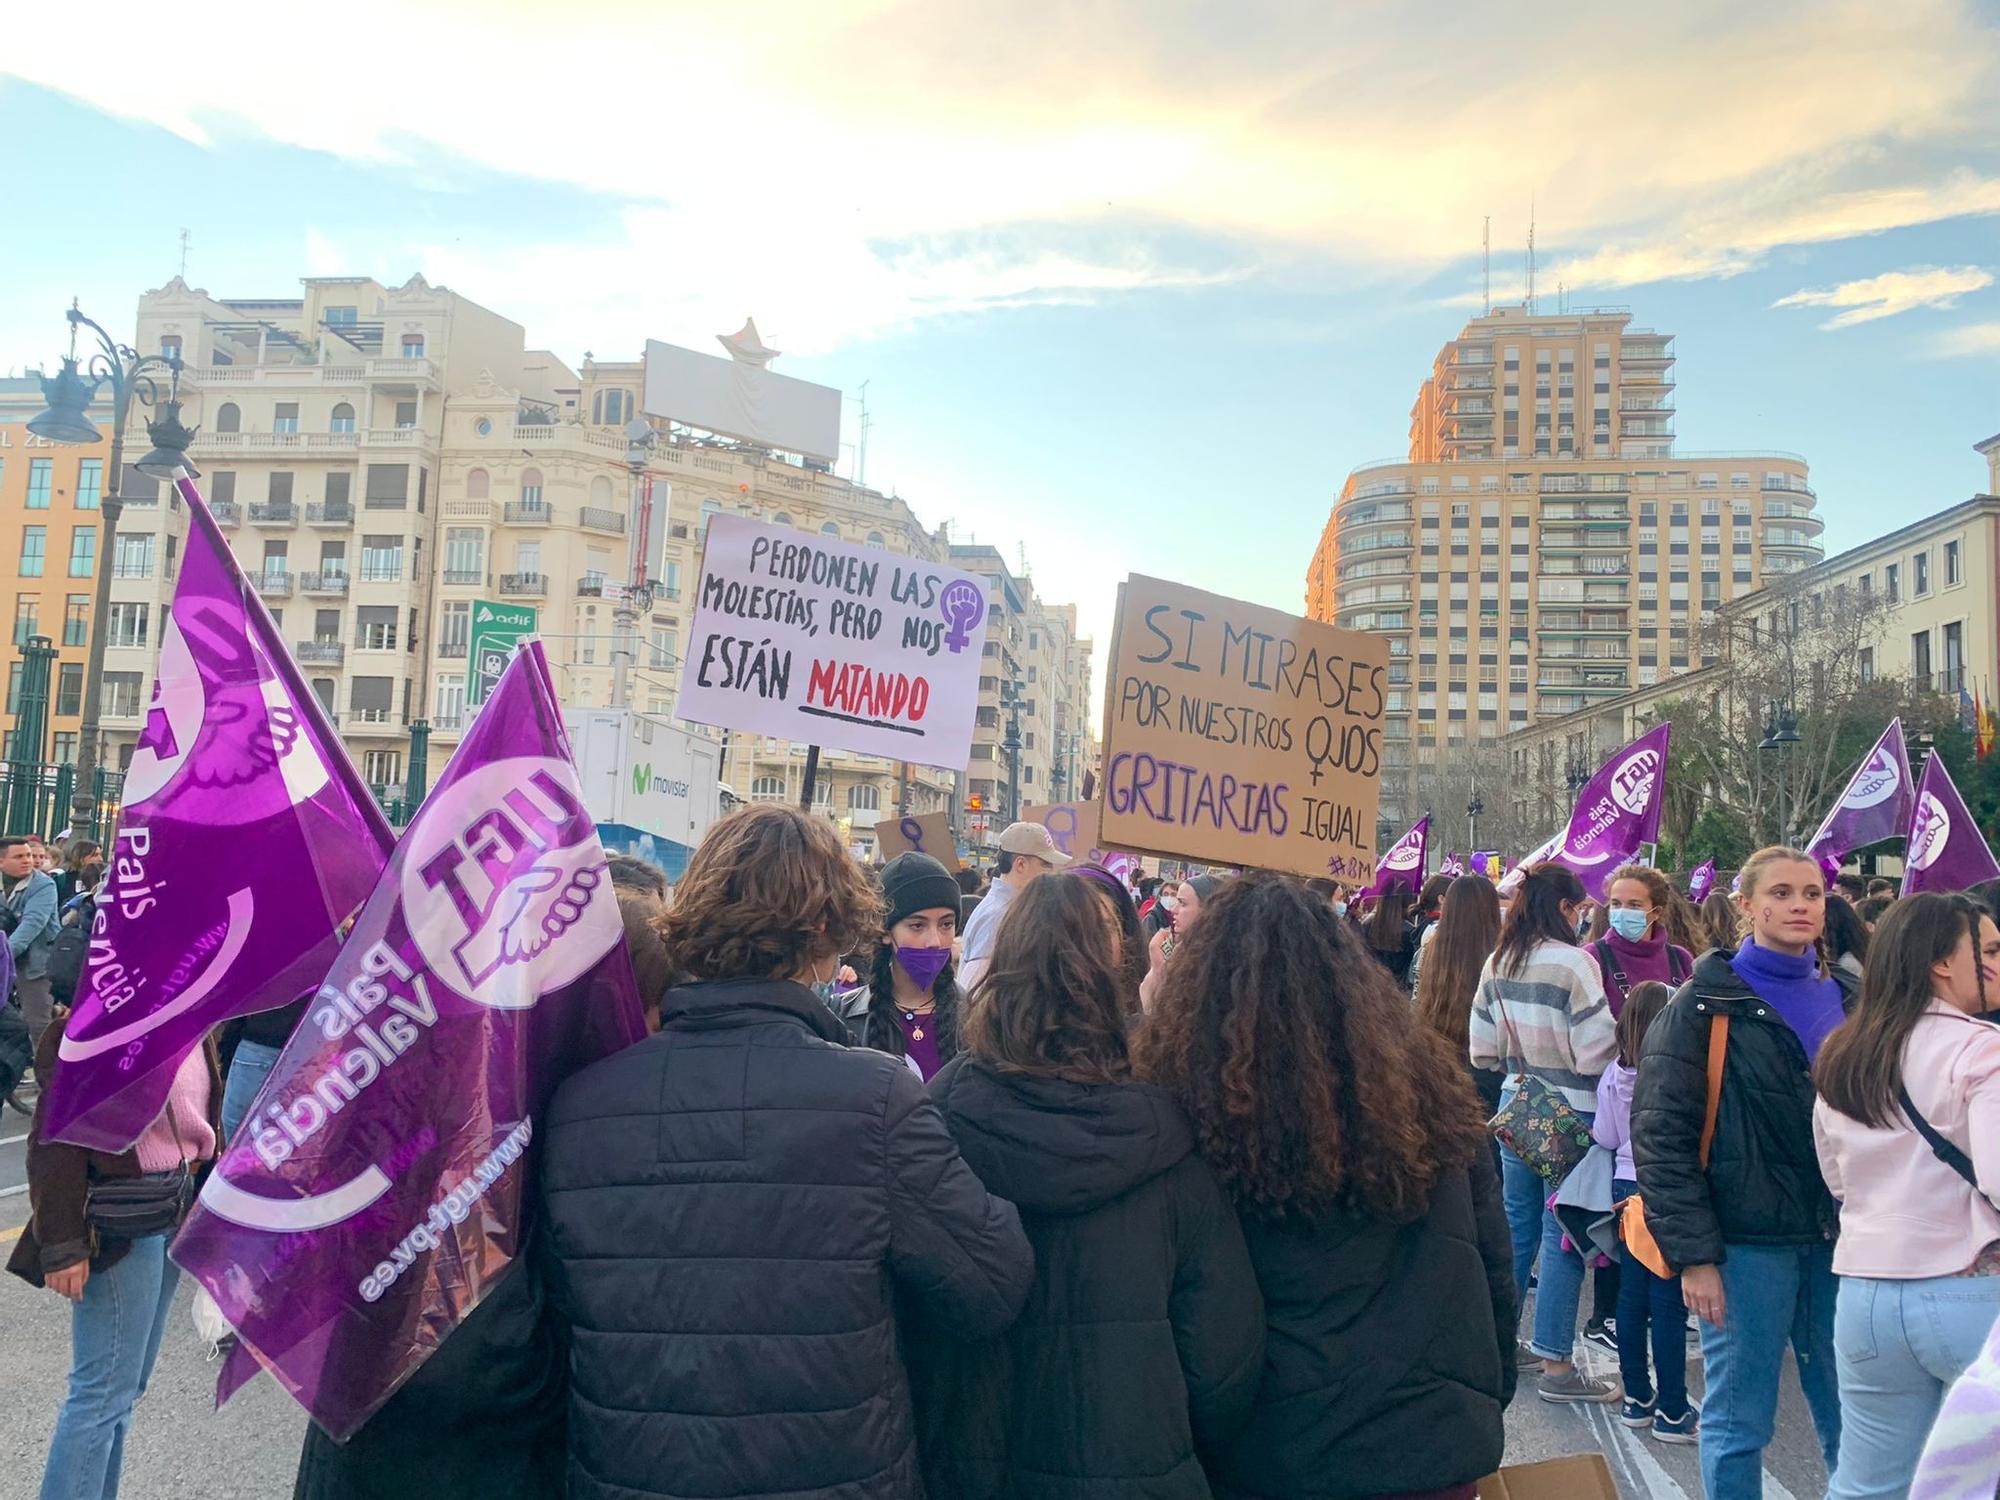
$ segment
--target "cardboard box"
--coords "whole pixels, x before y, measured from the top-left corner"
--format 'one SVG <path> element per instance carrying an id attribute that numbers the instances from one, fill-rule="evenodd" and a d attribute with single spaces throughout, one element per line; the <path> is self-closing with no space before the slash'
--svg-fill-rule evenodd
<path id="1" fill-rule="evenodd" d="M 1508 1467 L 1481 1481 L 1478 1487 L 1479 1500 L 1622 1500 L 1604 1456 L 1593 1453 L 1568 1456 L 1535 1463 Z"/>

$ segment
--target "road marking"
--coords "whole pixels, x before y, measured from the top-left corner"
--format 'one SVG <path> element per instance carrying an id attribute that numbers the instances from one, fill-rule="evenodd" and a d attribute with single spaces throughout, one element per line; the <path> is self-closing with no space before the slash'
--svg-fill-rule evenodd
<path id="1" fill-rule="evenodd" d="M 8 1230 L 0 1231 L 0 1246 L 7 1245 L 18 1239 L 24 1230 L 26 1226 L 17 1226 Z"/>
<path id="2" fill-rule="evenodd" d="M 0 1189 L 0 1199 L 26 1193 L 29 1185 L 25 1184 Z"/>
<path id="3" fill-rule="evenodd" d="M 19 1135 L 7 1137 L 0 1137 L 0 1147 L 21 1143 L 28 1139 L 28 1135 L 24 1133 Z"/>

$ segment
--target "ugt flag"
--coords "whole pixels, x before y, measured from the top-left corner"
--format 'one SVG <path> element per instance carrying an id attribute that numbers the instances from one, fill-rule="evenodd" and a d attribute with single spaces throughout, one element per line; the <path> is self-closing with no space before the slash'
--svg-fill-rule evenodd
<path id="1" fill-rule="evenodd" d="M 1422 886 L 1427 865 L 1427 842 L 1431 816 L 1427 812 L 1378 861 L 1375 880 L 1358 894 L 1363 896 L 1384 894 L 1392 884 L 1406 884 L 1413 898 Z"/>
<path id="2" fill-rule="evenodd" d="M 1698 906 L 1705 901 L 1713 888 L 1715 876 L 1715 861 L 1711 856 L 1694 869 L 1690 877 L 1687 893 L 1688 900 Z"/>
<path id="3" fill-rule="evenodd" d="M 1561 864 L 1577 875 L 1592 898 L 1603 900 L 1607 876 L 1646 844 L 1657 840 L 1663 797 L 1670 723 L 1661 723 L 1613 755 L 1583 787 L 1566 830 L 1523 859 L 1502 885 L 1506 889 L 1516 887 L 1530 865 L 1546 862 Z"/>
<path id="4" fill-rule="evenodd" d="M 1900 718 L 1892 719 L 1852 777 L 1807 846 L 1807 853 L 1838 862 L 1852 851 L 1889 838 L 1904 836 L 1910 827 L 1913 799 L 1911 776 Z"/>
<path id="5" fill-rule="evenodd" d="M 1926 760 L 1907 834 L 1903 888 L 1905 894 L 1926 891 L 1959 891 L 2000 876 L 2000 867 L 1948 773 L 1941 755 L 1934 753 Z"/>
<path id="6" fill-rule="evenodd" d="M 356 1430 L 472 1309 L 521 1251 L 530 1144 L 539 1115 L 562 1078 L 644 1036 L 643 1018 L 604 852 L 584 801 L 539 642 L 517 654 L 411 825 L 171 1252 L 208 1291 L 240 1338 L 217 1392 L 223 1400 L 262 1365 L 337 1439 Z"/>
<path id="7" fill-rule="evenodd" d="M 245 580 L 191 479 L 176 480 L 191 517 L 181 574 L 163 626 L 153 698 L 126 775 L 119 824 L 107 861 L 109 880 L 92 925 L 86 966 L 49 1088 L 45 1129 L 54 1138 L 115 1153 L 128 1147 L 160 1113 L 179 1063 L 214 1025 L 231 1017 L 288 1004 L 317 985 L 337 950 L 336 928 L 368 897 L 393 840 L 385 819 L 357 777 L 318 700 L 307 689 L 265 607 Z"/>

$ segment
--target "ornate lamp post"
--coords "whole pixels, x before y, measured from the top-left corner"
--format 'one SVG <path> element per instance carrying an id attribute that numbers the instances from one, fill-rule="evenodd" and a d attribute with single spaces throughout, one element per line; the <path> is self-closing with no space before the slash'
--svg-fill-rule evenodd
<path id="1" fill-rule="evenodd" d="M 95 784 L 99 749 L 101 696 L 110 587 L 115 559 L 126 427 L 133 399 L 160 412 L 146 424 L 153 446 L 134 466 L 148 476 L 172 481 L 182 469 L 195 473 L 185 454 L 196 433 L 181 422 L 177 388 L 183 364 L 177 355 L 144 355 L 116 341 L 73 303 L 67 313 L 72 343 L 57 375 L 43 380 L 46 408 L 27 424 L 29 432 L 50 441 L 68 444 L 95 443 L 103 434 L 87 413 L 99 386 L 109 382 L 112 398 L 112 432 L 106 484 L 100 502 L 102 519 L 94 599 L 90 620 L 81 724 L 70 817 L 72 830 L 97 832 L 99 801 Z M 95 334 L 100 349 L 89 354 L 81 374 L 76 349 L 79 329 Z M 153 371 L 166 371 L 169 379 L 164 398 Z"/>
<path id="2" fill-rule="evenodd" d="M 1792 836 L 1790 824 L 1795 808 L 1788 814 L 1786 807 L 1788 749 L 1801 742 L 1795 715 L 1777 699 L 1772 699 L 1768 708 L 1764 737 L 1757 748 L 1762 752 L 1775 752 L 1778 756 L 1777 779 L 1779 828 L 1778 837 L 1781 842 L 1788 842 Z"/>

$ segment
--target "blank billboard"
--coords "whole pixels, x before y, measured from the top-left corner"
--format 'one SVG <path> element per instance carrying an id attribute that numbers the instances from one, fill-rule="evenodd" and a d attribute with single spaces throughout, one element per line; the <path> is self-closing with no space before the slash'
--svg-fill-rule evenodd
<path id="1" fill-rule="evenodd" d="M 645 352 L 644 410 L 648 414 L 783 451 L 834 461 L 838 454 L 842 394 L 836 389 L 780 375 L 758 366 L 649 340 Z"/>

